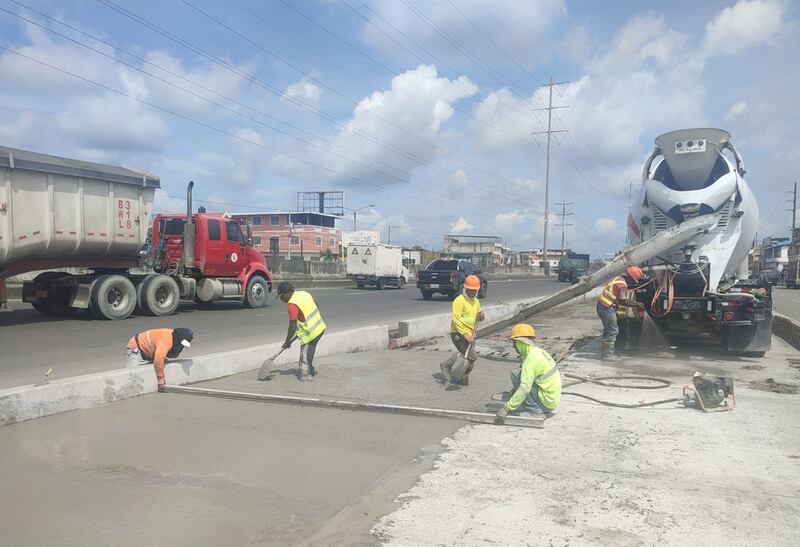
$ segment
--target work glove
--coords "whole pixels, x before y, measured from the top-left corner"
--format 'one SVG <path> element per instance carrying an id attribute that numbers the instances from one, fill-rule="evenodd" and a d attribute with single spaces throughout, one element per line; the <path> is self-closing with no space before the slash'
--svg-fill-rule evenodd
<path id="1" fill-rule="evenodd" d="M 166 392 L 166 385 L 164 384 L 158 384 L 158 393 L 159 391 L 161 393 Z"/>
<path id="2" fill-rule="evenodd" d="M 495 423 L 499 425 L 503 425 L 505 423 L 505 419 L 508 414 L 508 410 L 504 407 L 502 407 L 497 411 L 495 419 Z"/>
<path id="3" fill-rule="evenodd" d="M 482 311 L 478 313 L 477 318 L 478 322 L 481 322 L 485 320 L 485 315 L 483 311 Z"/>
<path id="4" fill-rule="evenodd" d="M 282 345 L 282 349 L 287 350 L 285 349 L 289 349 L 291 345 L 291 341 L 287 341 Z"/>

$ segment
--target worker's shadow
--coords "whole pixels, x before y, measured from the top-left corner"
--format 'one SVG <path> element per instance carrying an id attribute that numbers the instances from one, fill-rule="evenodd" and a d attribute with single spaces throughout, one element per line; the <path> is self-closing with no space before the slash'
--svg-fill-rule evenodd
<path id="1" fill-rule="evenodd" d="M 268 375 L 266 375 L 262 380 L 260 377 L 259 381 L 269 381 L 273 380 L 276 376 L 291 376 L 298 377 L 298 367 L 294 365 L 294 367 L 286 369 L 274 369 L 270 370 Z"/>
<path id="2" fill-rule="evenodd" d="M 447 381 L 443 374 L 441 372 L 432 374 L 432 376 L 437 383 L 441 385 L 446 385 L 445 391 L 455 391 L 460 390 L 462 386 L 457 384 L 449 383 Z"/>

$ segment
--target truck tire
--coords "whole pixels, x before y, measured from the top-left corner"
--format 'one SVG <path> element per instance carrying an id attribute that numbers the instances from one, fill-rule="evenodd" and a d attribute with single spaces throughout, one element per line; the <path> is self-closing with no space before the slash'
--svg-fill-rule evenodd
<path id="1" fill-rule="evenodd" d="M 400 277 L 398 280 L 398 289 L 400 289 L 404 288 L 406 281 L 404 277 Z"/>
<path id="2" fill-rule="evenodd" d="M 376 286 L 377 290 L 384 290 L 386 286 L 386 282 L 384 278 L 379 278 L 376 282 Z"/>
<path id="3" fill-rule="evenodd" d="M 484 282 L 481 286 L 476 298 L 483 299 L 486 297 L 487 291 L 487 283 Z"/>
<path id="4" fill-rule="evenodd" d="M 143 312 L 152 316 L 165 316 L 172 315 L 176 310 L 180 301 L 180 290 L 176 281 L 169 276 L 162 274 L 155 274 L 147 277 L 141 284 L 138 292 L 139 300 L 139 305 Z"/>
<path id="5" fill-rule="evenodd" d="M 99 319 L 118 320 L 127 318 L 132 313 L 136 306 L 136 290 L 132 282 L 124 276 L 113 274 L 107 274 L 97 278 L 92 285 L 90 303 L 90 309 L 93 315 Z"/>
<path id="6" fill-rule="evenodd" d="M 247 283 L 244 298 L 244 302 L 247 307 L 253 309 L 267 306 L 269 293 L 269 286 L 267 280 L 263 277 L 259 275 L 253 275 Z"/>
<path id="7" fill-rule="evenodd" d="M 424 300 L 429 301 L 432 299 L 432 293 L 433 292 L 429 291 L 422 290 L 421 292 Z"/>

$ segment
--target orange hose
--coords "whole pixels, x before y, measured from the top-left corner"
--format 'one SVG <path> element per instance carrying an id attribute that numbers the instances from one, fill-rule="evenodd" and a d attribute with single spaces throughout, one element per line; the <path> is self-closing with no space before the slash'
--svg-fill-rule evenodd
<path id="1" fill-rule="evenodd" d="M 672 272 L 666 270 L 662 272 L 661 277 L 667 279 L 660 279 L 658 288 L 655 293 L 651 305 L 651 313 L 654 317 L 661 318 L 666 317 L 671 312 L 674 301 L 674 289 L 673 276 Z M 662 291 L 662 281 L 666 281 L 667 289 L 667 307 L 664 312 L 657 312 L 656 304 Z"/>

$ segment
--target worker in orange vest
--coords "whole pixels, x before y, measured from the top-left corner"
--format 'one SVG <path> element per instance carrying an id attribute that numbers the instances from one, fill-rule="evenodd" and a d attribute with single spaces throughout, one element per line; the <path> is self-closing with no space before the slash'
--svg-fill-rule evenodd
<path id="1" fill-rule="evenodd" d="M 165 362 L 166 358 L 174 359 L 178 357 L 182 350 L 191 346 L 193 338 L 193 333 L 190 329 L 180 328 L 173 329 L 164 328 L 145 331 L 134 335 L 127 344 L 127 367 L 134 367 L 153 362 L 157 378 L 159 391 L 165 391 Z"/>
<path id="2" fill-rule="evenodd" d="M 602 347 L 601 359 L 608 361 L 618 361 L 619 357 L 615 356 L 615 343 L 618 332 L 617 315 L 617 309 L 620 305 L 637 308 L 641 310 L 645 309 L 644 304 L 636 301 L 629 289 L 640 281 L 643 275 L 642 269 L 637 266 L 630 266 L 624 275 L 617 276 L 610 280 L 598 299 L 596 307 L 597 313 L 603 324 Z"/>

